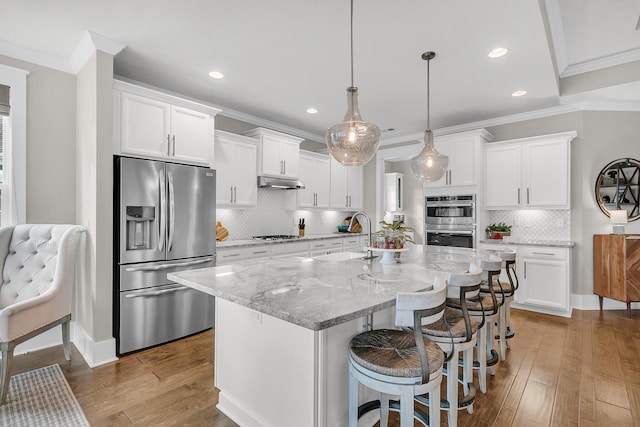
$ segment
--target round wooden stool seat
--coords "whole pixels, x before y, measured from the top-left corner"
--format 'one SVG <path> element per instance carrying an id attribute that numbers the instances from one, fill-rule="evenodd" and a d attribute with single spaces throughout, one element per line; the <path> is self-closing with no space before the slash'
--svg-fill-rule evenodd
<path id="1" fill-rule="evenodd" d="M 422 326 L 422 332 L 430 337 L 434 337 L 466 339 L 467 335 L 466 327 L 462 311 L 446 307 L 443 317 L 437 321 L 431 324 Z M 478 324 L 474 319 L 470 319 L 472 334 L 476 333 L 478 328 Z"/>
<path id="2" fill-rule="evenodd" d="M 381 329 L 362 333 L 352 338 L 349 347 L 350 355 L 355 362 L 367 369 L 380 374 L 397 377 L 422 377 L 421 364 L 413 332 L 407 332 L 399 330 Z M 428 340 L 424 340 L 428 359 L 429 375 L 441 369 L 444 362 L 444 355 L 442 350 L 434 343 Z"/>
<path id="3" fill-rule="evenodd" d="M 469 311 L 474 313 L 479 312 L 497 312 L 498 308 L 494 306 L 493 298 L 489 295 L 481 295 L 479 299 L 470 301 L 468 299 L 466 302 L 466 306 Z M 461 309 L 460 299 L 451 298 L 447 298 L 446 306 L 457 309 Z M 497 294 L 495 299 L 499 299 Z M 500 305 L 500 301 L 498 301 L 498 305 Z"/>

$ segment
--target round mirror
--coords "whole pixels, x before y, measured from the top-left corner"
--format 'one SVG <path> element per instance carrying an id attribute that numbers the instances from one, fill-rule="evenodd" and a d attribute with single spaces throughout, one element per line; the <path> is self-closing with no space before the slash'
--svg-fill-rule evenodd
<path id="1" fill-rule="evenodd" d="M 606 215 L 610 217 L 613 210 L 627 210 L 628 221 L 633 221 L 640 218 L 640 211 L 639 204 L 640 196 L 639 192 L 640 186 L 640 161 L 630 158 L 622 158 L 612 162 L 605 166 L 599 174 L 596 181 L 595 190 L 596 199 L 602 212 Z"/>

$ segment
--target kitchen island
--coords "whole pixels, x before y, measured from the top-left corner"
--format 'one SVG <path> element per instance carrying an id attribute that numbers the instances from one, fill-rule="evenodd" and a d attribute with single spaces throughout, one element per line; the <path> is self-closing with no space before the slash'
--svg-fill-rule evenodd
<path id="1" fill-rule="evenodd" d="M 476 251 L 465 249 L 412 246 L 410 250 L 403 253 L 398 264 L 380 264 L 379 259 L 349 258 L 348 254 L 334 254 L 312 258 L 296 257 L 248 262 L 170 274 L 169 279 L 216 297 L 214 375 L 216 388 L 220 389 L 218 408 L 241 426 L 331 426 L 346 426 L 348 411 L 348 344 L 351 338 L 372 325 L 376 328 L 392 327 L 396 293 L 430 289 L 436 275 L 467 270 L 470 262 L 476 260 Z"/>

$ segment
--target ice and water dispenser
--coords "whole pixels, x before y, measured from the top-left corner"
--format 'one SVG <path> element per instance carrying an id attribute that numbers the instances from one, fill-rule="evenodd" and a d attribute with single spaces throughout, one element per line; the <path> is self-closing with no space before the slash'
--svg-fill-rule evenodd
<path id="1" fill-rule="evenodd" d="M 126 206 L 126 250 L 152 249 L 154 246 L 154 233 L 152 233 L 155 217 L 155 206 Z"/>

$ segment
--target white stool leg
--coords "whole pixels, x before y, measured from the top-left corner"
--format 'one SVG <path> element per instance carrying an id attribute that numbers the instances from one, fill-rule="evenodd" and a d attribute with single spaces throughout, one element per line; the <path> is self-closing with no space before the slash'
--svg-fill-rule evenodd
<path id="1" fill-rule="evenodd" d="M 505 301 L 499 311 L 498 329 L 499 339 L 498 345 L 499 345 L 500 360 L 504 361 L 506 357 L 506 337 L 505 339 L 506 331 L 506 318 L 507 302 Z"/>
<path id="2" fill-rule="evenodd" d="M 478 372 L 479 388 L 482 393 L 486 393 L 487 389 L 486 382 L 486 363 L 487 359 L 486 346 L 486 334 L 484 330 L 488 327 L 488 322 L 485 322 L 485 325 L 480 329 L 478 331 L 477 338 L 478 336 L 477 345 L 477 356 L 479 365 Z"/>
<path id="3" fill-rule="evenodd" d="M 436 388 L 429 392 L 429 415 L 430 427 L 440 427 L 440 391 L 441 387 L 439 383 Z M 413 426 L 413 424 L 410 425 Z"/>
<path id="4" fill-rule="evenodd" d="M 464 350 L 463 355 L 463 373 L 464 391 L 465 396 L 470 392 L 469 384 L 473 382 L 473 347 L 469 347 L 468 349 Z M 470 415 L 473 413 L 473 403 L 467 407 L 467 411 Z"/>
<path id="5" fill-rule="evenodd" d="M 380 393 L 380 427 L 388 427 L 389 407 L 389 395 L 385 393 Z"/>
<path id="6" fill-rule="evenodd" d="M 413 387 L 406 386 L 402 388 L 402 392 L 400 396 L 400 407 L 401 427 L 414 427 L 414 391 Z"/>
<path id="7" fill-rule="evenodd" d="M 486 331 L 485 336 L 486 334 L 486 340 L 485 344 L 486 346 L 485 350 L 487 359 L 492 357 L 494 334 L 493 327 L 494 319 L 490 320 L 487 320 L 485 324 Z M 491 375 L 495 375 L 495 365 L 492 366 L 488 368 Z M 486 367 L 486 361 L 485 364 Z"/>
<path id="8" fill-rule="evenodd" d="M 447 401 L 449 402 L 448 423 L 449 427 L 457 427 L 458 403 L 458 361 L 457 352 L 455 352 L 453 357 L 447 363 Z"/>
<path id="9" fill-rule="evenodd" d="M 357 427 L 358 421 L 358 392 L 359 382 L 355 377 L 353 373 L 353 367 L 349 364 L 349 427 Z"/>

